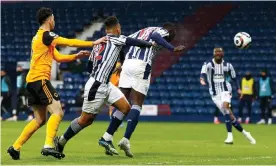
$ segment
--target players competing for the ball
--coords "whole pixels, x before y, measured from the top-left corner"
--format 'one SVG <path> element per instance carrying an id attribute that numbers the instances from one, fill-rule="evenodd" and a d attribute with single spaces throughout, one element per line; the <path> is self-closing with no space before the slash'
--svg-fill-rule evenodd
<path id="1" fill-rule="evenodd" d="M 85 86 L 84 99 L 81 116 L 72 121 L 71 124 L 63 135 L 55 138 L 55 144 L 59 152 L 62 153 L 66 143 L 75 135 L 86 127 L 92 124 L 92 123 L 104 104 L 108 104 L 113 106 L 118 110 L 113 113 L 111 121 L 108 128 L 104 134 L 102 138 L 100 138 L 99 143 L 105 150 L 106 154 L 112 155 L 114 154 L 118 155 L 118 153 L 114 147 L 112 143 L 112 139 L 113 135 L 120 125 L 125 116 L 127 115 L 130 110 L 130 106 L 127 100 L 122 92 L 110 82 L 110 77 L 114 69 L 120 53 L 122 47 L 126 45 L 144 47 L 150 47 L 154 44 L 143 40 L 135 39 L 121 35 L 121 27 L 116 17 L 111 16 L 107 18 L 104 22 L 106 31 L 106 37 L 109 39 L 106 44 L 99 45 L 94 47 L 89 59 L 90 59 L 90 77 Z"/>
<path id="2" fill-rule="evenodd" d="M 129 117 L 127 121 L 127 127 L 123 138 L 119 142 L 118 146 L 123 150 L 128 157 L 133 157 L 133 154 L 130 149 L 130 141 L 131 136 L 135 129 L 138 122 L 139 117 L 142 106 L 148 91 L 150 85 L 151 71 L 152 62 L 155 56 L 157 51 L 163 47 L 167 49 L 172 52 L 180 52 L 186 48 L 182 45 L 175 47 L 169 43 L 173 40 L 176 34 L 176 30 L 174 24 L 170 23 L 166 23 L 161 27 L 148 27 L 138 31 L 128 37 L 136 39 L 141 39 L 146 41 L 155 42 L 157 43 L 157 45 L 149 48 L 141 48 L 133 46 L 128 48 L 125 52 L 125 60 L 122 67 L 120 77 L 119 83 L 119 87 L 126 97 L 126 98 L 130 100 L 130 93 L 133 96 L 132 101 L 132 105 Z"/>
<path id="3" fill-rule="evenodd" d="M 41 153 L 46 156 L 50 155 L 60 159 L 65 155 L 55 150 L 53 141 L 64 113 L 63 113 L 58 93 L 56 91 L 49 81 L 50 80 L 51 68 L 53 59 L 59 62 L 67 62 L 75 60 L 79 58 L 86 57 L 90 55 L 88 51 L 80 51 L 79 53 L 72 55 L 64 55 L 59 53 L 55 47 L 57 45 L 80 47 L 92 47 L 92 46 L 106 41 L 106 39 L 102 38 L 94 42 L 90 41 L 85 41 L 74 39 L 69 39 L 61 37 L 52 32 L 55 26 L 54 16 L 52 10 L 48 8 L 42 8 L 38 10 L 36 17 L 40 27 L 32 41 L 32 52 L 30 65 L 30 69 L 26 78 L 27 85 L 27 89 L 29 93 L 28 100 L 34 112 L 35 118 L 26 125 L 18 139 L 15 142 L 7 151 L 14 160 L 20 159 L 20 150 L 23 145 L 40 127 L 44 125 L 47 119 L 48 111 L 51 115 L 48 121 L 46 129 L 46 138 L 44 146 Z"/>
<path id="4" fill-rule="evenodd" d="M 228 73 L 235 84 L 239 92 L 240 92 L 239 84 L 236 79 L 236 74 L 234 69 L 231 63 L 226 62 L 223 60 L 224 54 L 223 48 L 214 48 L 213 53 L 214 58 L 210 62 L 205 62 L 202 68 L 200 82 L 204 87 L 206 85 L 206 81 L 208 81 L 209 87 L 209 91 L 213 101 L 223 114 L 225 117 L 226 128 L 228 133 L 228 135 L 225 141 L 226 144 L 233 144 L 232 125 L 248 139 L 251 144 L 256 144 L 256 140 L 253 138 L 249 132 L 245 131 L 241 125 L 236 119 L 232 112 L 230 107 L 231 101 L 231 88 L 230 84 L 226 80 L 226 74 Z"/>

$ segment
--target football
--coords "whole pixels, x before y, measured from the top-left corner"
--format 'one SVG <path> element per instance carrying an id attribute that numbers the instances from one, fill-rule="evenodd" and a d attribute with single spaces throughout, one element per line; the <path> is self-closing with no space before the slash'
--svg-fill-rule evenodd
<path id="1" fill-rule="evenodd" d="M 252 40 L 251 37 L 248 33 L 244 32 L 240 32 L 236 34 L 234 38 L 234 43 L 237 48 L 244 49 L 248 48 L 250 45 Z"/>

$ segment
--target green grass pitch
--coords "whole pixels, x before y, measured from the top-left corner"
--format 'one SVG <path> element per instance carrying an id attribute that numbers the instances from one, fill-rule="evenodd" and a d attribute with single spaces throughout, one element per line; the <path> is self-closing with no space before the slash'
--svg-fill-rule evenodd
<path id="1" fill-rule="evenodd" d="M 21 160 L 14 162 L 6 152 L 7 148 L 13 143 L 25 126 L 26 122 L 2 122 L 1 139 L 1 164 L 5 164 L 28 165 L 32 164 L 39 165 L 65 165 L 120 164 L 129 165 L 133 164 L 137 165 L 154 164 L 162 165 L 167 164 L 171 165 L 198 164 L 246 164 L 250 165 L 257 164 L 276 164 L 276 125 L 269 126 L 265 125 L 261 126 L 257 125 L 243 125 L 245 129 L 251 132 L 257 141 L 257 145 L 251 145 L 241 133 L 234 131 L 234 145 L 225 145 L 224 140 L 226 136 L 224 124 L 218 125 L 203 123 L 165 123 L 141 122 L 138 126 L 131 140 L 131 145 L 135 158 L 127 158 L 121 150 L 119 156 L 105 156 L 103 148 L 98 145 L 98 140 L 102 135 L 108 126 L 108 122 L 96 122 L 92 125 L 81 132 L 68 143 L 64 152 L 67 156 L 61 160 L 56 159 L 50 156 L 46 157 L 42 156 L 40 152 L 45 140 L 45 126 L 37 131 L 29 141 L 25 144 L 21 150 Z M 115 134 L 114 145 L 122 138 L 125 128 L 121 128 Z M 70 123 L 68 122 L 62 122 L 58 134 L 62 134 Z"/>

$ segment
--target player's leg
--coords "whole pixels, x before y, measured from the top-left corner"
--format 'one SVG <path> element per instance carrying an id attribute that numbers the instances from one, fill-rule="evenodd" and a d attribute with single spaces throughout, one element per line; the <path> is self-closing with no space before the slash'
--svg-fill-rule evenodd
<path id="1" fill-rule="evenodd" d="M 60 101 L 53 99 L 52 103 L 50 104 L 46 107 L 47 111 L 51 114 L 48 120 L 46 128 L 46 136 L 44 146 L 42 150 L 42 154 L 44 155 L 48 155 L 48 151 L 52 151 L 55 147 L 54 142 L 54 137 L 55 137 L 58 130 L 59 125 L 64 115 L 61 105 Z M 51 155 L 50 153 L 49 155 Z"/>
<path id="2" fill-rule="evenodd" d="M 252 113 L 252 99 L 251 98 L 247 100 L 247 101 L 248 115 L 245 122 L 247 124 L 251 123 L 250 122 L 251 117 Z"/>
<path id="3" fill-rule="evenodd" d="M 220 124 L 220 122 L 218 118 L 219 116 L 219 111 L 220 111 L 218 107 L 215 108 L 214 117 L 214 123 L 216 124 Z"/>
<path id="4" fill-rule="evenodd" d="M 259 124 L 265 124 L 265 112 L 266 108 L 265 105 L 266 107 L 265 97 L 260 97 L 260 102 L 261 116 L 261 120 L 256 123 Z"/>
<path id="5" fill-rule="evenodd" d="M 124 135 L 124 139 L 125 138 L 129 140 L 136 127 L 138 123 L 139 118 L 142 107 L 145 97 L 145 95 L 133 89 L 132 91 L 133 97 L 132 106 L 129 115 L 129 119 L 127 121 L 127 126 L 126 131 Z"/>
<path id="6" fill-rule="evenodd" d="M 229 114 L 227 115 L 223 107 L 223 103 L 221 98 L 221 94 L 219 94 L 215 96 L 212 96 L 212 99 L 215 104 L 219 109 L 225 117 L 225 125 L 227 132 L 227 137 L 225 141 L 226 144 L 231 144 L 233 143 L 233 139 L 232 128 L 231 122 Z"/>
<path id="7" fill-rule="evenodd" d="M 229 103 L 225 102 L 222 103 L 222 108 L 221 108 L 223 113 L 225 117 L 225 123 L 228 134 L 226 139 L 225 142 L 227 144 L 233 144 L 233 139 L 232 128 L 231 119 L 234 118 L 230 116 L 233 116 L 232 112 L 231 112 Z"/>
<path id="8" fill-rule="evenodd" d="M 272 110 L 271 97 L 268 97 L 267 102 L 268 117 L 268 125 L 271 125 L 272 123 Z"/>
<path id="9" fill-rule="evenodd" d="M 239 102 L 239 115 L 238 122 L 241 123 L 242 122 L 243 114 L 243 110 L 245 103 L 245 101 L 242 97 Z"/>
<path id="10" fill-rule="evenodd" d="M 14 143 L 10 148 L 9 146 L 8 152 L 13 159 L 16 160 L 20 159 L 20 150 L 23 145 L 33 134 L 38 129 L 45 124 L 47 117 L 47 115 L 46 106 L 42 106 L 34 105 L 32 107 L 33 109 L 35 118 L 26 125 L 21 134 Z"/>
<path id="11" fill-rule="evenodd" d="M 133 154 L 130 149 L 130 141 L 129 141 L 138 123 L 139 118 L 143 102 L 144 102 L 145 96 L 145 95 L 141 93 L 134 90 L 132 90 L 133 99 L 132 102 L 133 102 L 131 108 L 128 118 L 127 123 L 127 127 L 123 138 L 119 141 L 118 146 L 125 152 L 126 156 L 131 157 L 133 157 Z"/>
<path id="12" fill-rule="evenodd" d="M 222 108 L 225 115 L 226 120 L 228 123 L 229 119 L 232 124 L 238 131 L 243 133 L 250 142 L 251 144 L 255 144 L 256 142 L 254 138 L 252 137 L 250 133 L 243 129 L 243 127 L 241 125 L 236 119 L 233 113 L 230 108 L 231 96 L 232 95 L 228 92 L 222 92 L 222 96 L 221 101 L 222 99 L 223 104 Z"/>
<path id="13" fill-rule="evenodd" d="M 130 102 L 130 98 L 131 88 L 119 88 L 125 96 L 128 101 Z M 121 127 L 125 126 L 124 125 L 124 122 L 122 122 L 120 126 Z M 113 111 L 114 112 L 117 110 L 114 108 Z"/>
<path id="14" fill-rule="evenodd" d="M 86 127 L 92 124 L 97 115 L 97 114 L 88 113 L 86 112 L 82 112 L 80 117 L 77 118 L 72 121 L 63 135 L 59 137 L 55 137 L 55 138 L 54 142 L 57 150 L 61 153 L 63 153 L 64 148 L 67 142 L 76 135 L 82 130 Z"/>
<path id="15" fill-rule="evenodd" d="M 103 87 L 101 83 L 95 80 L 95 79 L 91 77 L 88 81 L 85 86 L 83 103 L 81 116 L 73 120 L 63 135 L 59 137 L 56 137 L 54 141 L 56 147 L 59 152 L 63 152 L 63 150 L 67 142 L 73 137 L 86 127 L 90 125 L 91 125 L 99 111 L 103 105 L 106 97 L 106 88 Z"/>
<path id="16" fill-rule="evenodd" d="M 113 114 L 108 128 L 100 140 L 99 139 L 99 144 L 105 148 L 106 150 L 106 154 L 112 155 L 113 154 L 118 154 L 112 143 L 113 136 L 115 132 L 118 128 L 126 115 L 128 114 L 130 110 L 130 106 L 127 100 L 124 95 L 118 88 L 111 84 L 109 84 L 110 86 L 110 90 L 107 102 L 113 106 L 117 109 Z"/>

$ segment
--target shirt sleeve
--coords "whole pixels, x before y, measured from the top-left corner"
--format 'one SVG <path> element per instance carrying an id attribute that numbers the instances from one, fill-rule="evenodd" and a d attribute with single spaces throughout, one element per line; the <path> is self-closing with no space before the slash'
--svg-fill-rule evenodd
<path id="1" fill-rule="evenodd" d="M 160 33 L 155 32 L 151 35 L 151 39 L 156 42 L 156 43 L 164 48 L 165 48 L 171 51 L 172 53 L 174 49 L 174 46 L 173 46 L 164 39 Z"/>
<path id="2" fill-rule="evenodd" d="M 76 60 L 77 55 L 76 54 L 70 55 L 66 55 L 59 53 L 57 49 L 55 47 L 54 54 L 54 58 L 57 62 L 61 63 L 62 62 L 68 62 Z"/>
<path id="3" fill-rule="evenodd" d="M 239 84 L 237 79 L 236 78 L 236 73 L 233 66 L 231 66 L 233 65 L 229 63 L 229 73 L 231 77 L 231 78 L 233 81 L 233 82 L 238 90 L 239 88 L 240 90 L 240 84 Z"/>
<path id="4" fill-rule="evenodd" d="M 207 78 L 207 62 L 204 62 L 204 63 L 201 69 L 201 74 L 200 78 L 203 78 L 206 82 Z"/>
<path id="5" fill-rule="evenodd" d="M 201 69 L 201 74 L 206 74 L 207 72 L 207 62 L 204 62 L 204 63 Z"/>
<path id="6" fill-rule="evenodd" d="M 165 29 L 163 28 L 161 28 L 157 30 L 153 33 L 157 33 L 160 34 L 162 38 L 169 36 L 169 32 Z"/>
<path id="7" fill-rule="evenodd" d="M 43 34 L 42 40 L 43 42 L 46 46 L 53 45 L 69 46 L 72 47 L 92 47 L 94 45 L 92 41 L 86 41 L 75 39 L 69 39 L 62 37 L 58 35 L 53 32 L 45 31 Z"/>
<path id="8" fill-rule="evenodd" d="M 122 35 L 118 37 L 113 36 L 109 36 L 109 40 L 114 44 L 118 46 L 121 46 L 126 45 L 126 39 L 127 37 Z"/>

